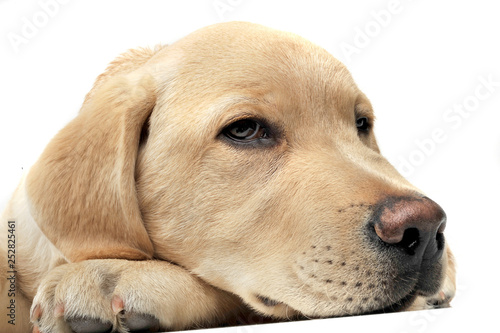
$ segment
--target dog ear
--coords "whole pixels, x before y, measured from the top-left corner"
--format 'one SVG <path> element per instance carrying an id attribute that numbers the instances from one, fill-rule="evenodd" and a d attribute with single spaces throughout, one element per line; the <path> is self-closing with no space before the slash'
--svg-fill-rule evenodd
<path id="1" fill-rule="evenodd" d="M 43 232 L 56 247 L 71 261 L 100 258 L 141 259 L 150 259 L 153 254 L 153 247 L 143 223 L 136 193 L 135 178 L 135 168 L 141 132 L 155 105 L 156 100 L 155 83 L 152 77 L 139 69 L 119 71 L 113 66 L 104 74 L 99 77 L 93 89 L 87 96 L 79 115 L 57 134 L 48 145 L 27 176 L 26 187 L 32 215 Z M 122 60 L 118 67 L 127 67 Z"/>

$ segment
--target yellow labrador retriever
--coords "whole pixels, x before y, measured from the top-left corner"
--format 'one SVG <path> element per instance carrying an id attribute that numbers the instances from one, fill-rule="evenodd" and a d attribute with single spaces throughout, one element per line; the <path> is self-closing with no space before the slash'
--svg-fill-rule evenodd
<path id="1" fill-rule="evenodd" d="M 90 332 L 207 327 L 229 322 L 249 310 L 274 318 L 317 318 L 446 306 L 455 293 L 454 262 L 443 236 L 447 217 L 440 207 L 408 182 L 381 156 L 373 133 L 374 117 L 370 102 L 357 87 L 346 68 L 323 49 L 295 35 L 247 23 L 225 23 L 204 28 L 171 45 L 131 51 L 116 59 L 88 93 L 78 116 L 55 136 L 16 190 L 1 219 L 1 305 L 4 313 L 0 325 L 1 332 Z"/>

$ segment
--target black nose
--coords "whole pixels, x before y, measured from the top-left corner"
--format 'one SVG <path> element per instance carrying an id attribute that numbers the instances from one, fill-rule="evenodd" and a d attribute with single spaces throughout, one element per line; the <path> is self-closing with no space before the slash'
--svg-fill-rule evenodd
<path id="1" fill-rule="evenodd" d="M 436 203 L 427 197 L 388 197 L 375 206 L 370 223 L 370 228 L 377 238 L 382 241 L 384 246 L 403 254 L 407 263 L 420 263 L 422 259 L 429 260 L 436 260 L 441 257 L 444 247 L 444 238 L 443 233 L 446 223 L 446 215 L 442 208 Z"/>

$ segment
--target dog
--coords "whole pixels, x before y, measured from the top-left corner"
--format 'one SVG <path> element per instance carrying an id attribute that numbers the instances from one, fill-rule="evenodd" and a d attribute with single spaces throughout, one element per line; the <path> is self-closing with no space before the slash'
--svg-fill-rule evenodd
<path id="1" fill-rule="evenodd" d="M 373 132 L 374 116 L 369 100 L 358 88 L 344 65 L 323 49 L 295 35 L 244 22 L 216 24 L 197 31 L 171 45 L 129 51 L 113 61 L 86 96 L 79 114 L 54 137 L 20 183 L 2 216 L 1 268 L 6 277 L 1 281 L 2 309 L 9 311 L 0 325 L 1 332 L 84 332 L 215 327 L 251 312 L 279 320 L 302 318 L 319 318 L 448 306 L 455 293 L 455 268 L 453 256 L 443 236 L 447 218 L 442 208 L 402 177 L 381 154 Z"/>

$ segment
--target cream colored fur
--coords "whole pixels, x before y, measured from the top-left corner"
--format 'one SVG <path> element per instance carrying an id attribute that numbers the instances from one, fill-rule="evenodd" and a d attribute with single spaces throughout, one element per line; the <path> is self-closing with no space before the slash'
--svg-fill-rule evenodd
<path id="1" fill-rule="evenodd" d="M 357 87 L 344 66 L 324 50 L 295 35 L 245 23 L 227 23 L 204 28 L 169 46 L 131 51 L 118 58 L 98 80 L 87 96 L 78 116 L 56 135 L 17 189 L 2 216 L 1 235 L 7 235 L 6 219 L 17 221 L 17 327 L 0 322 L 0 332 L 30 332 L 28 308 L 36 328 L 46 332 L 71 332 L 67 319 L 86 316 L 113 323 L 116 330 L 125 331 L 123 313 L 145 313 L 157 318 L 161 327 L 179 329 L 200 325 L 211 326 L 242 315 L 247 305 L 261 313 L 279 318 L 340 316 L 370 312 L 396 301 L 398 297 L 377 286 L 386 278 L 392 264 L 363 242 L 362 228 L 373 204 L 390 195 L 413 195 L 421 192 L 405 180 L 381 155 L 373 133 L 359 137 L 355 125 L 355 111 L 373 121 L 373 110 L 367 98 Z M 239 149 L 221 139 L 221 130 L 234 120 L 248 117 L 264 119 L 280 128 L 281 137 L 272 147 Z M 442 259 L 446 275 L 441 292 L 415 300 L 413 308 L 425 308 L 429 302 L 448 303 L 454 295 L 454 263 L 449 249 Z M 6 272 L 6 237 L 0 239 L 1 270 Z M 2 278 L 1 308 L 8 304 L 7 285 Z M 274 306 L 265 306 L 258 295 L 280 302 Z"/>

